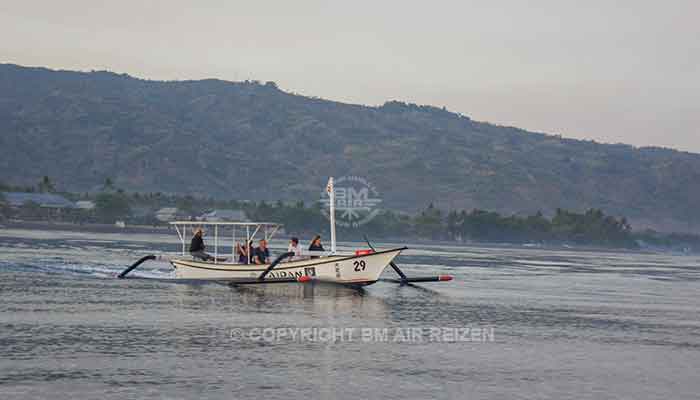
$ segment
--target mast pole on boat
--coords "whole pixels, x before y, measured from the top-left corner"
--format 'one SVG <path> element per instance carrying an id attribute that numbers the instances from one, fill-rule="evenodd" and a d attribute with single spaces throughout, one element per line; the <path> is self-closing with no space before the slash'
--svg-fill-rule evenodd
<path id="1" fill-rule="evenodd" d="M 329 196 L 330 204 L 330 211 L 329 209 L 330 217 L 331 245 L 331 253 L 334 254 L 336 253 L 336 240 L 335 217 L 335 194 L 334 189 L 333 176 L 328 179 L 327 190 Z"/>

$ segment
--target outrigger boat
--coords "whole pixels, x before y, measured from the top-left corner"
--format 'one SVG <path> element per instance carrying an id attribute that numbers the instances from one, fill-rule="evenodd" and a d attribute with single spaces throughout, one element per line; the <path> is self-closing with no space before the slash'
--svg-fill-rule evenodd
<path id="1" fill-rule="evenodd" d="M 296 254 L 287 252 L 280 255 L 270 264 L 251 264 L 249 259 L 244 263 L 234 263 L 237 234 L 242 232 L 246 244 L 258 238 L 270 241 L 282 225 L 268 222 L 217 222 L 177 221 L 169 223 L 175 228 L 181 243 L 181 257 L 167 259 L 174 268 L 176 279 L 222 281 L 232 284 L 261 284 L 291 282 L 326 282 L 352 286 L 364 286 L 376 283 L 387 266 L 391 266 L 399 276 L 400 280 L 390 280 L 403 284 L 418 282 L 428 282 L 449 281 L 453 277 L 446 275 L 428 277 L 408 278 L 393 261 L 406 247 L 378 250 L 366 239 L 369 249 L 357 250 L 353 252 L 339 252 L 336 247 L 335 220 L 335 197 L 332 178 L 330 178 L 327 189 L 330 207 L 331 250 L 327 252 L 303 252 L 300 259 L 291 258 Z M 212 228 L 214 232 L 214 252 L 212 261 L 197 260 L 187 254 L 188 230 L 205 226 Z M 227 231 L 231 232 L 231 261 L 219 254 L 219 234 Z M 123 278 L 134 269 L 144 262 L 158 258 L 152 254 L 142 258 L 117 276 Z"/>

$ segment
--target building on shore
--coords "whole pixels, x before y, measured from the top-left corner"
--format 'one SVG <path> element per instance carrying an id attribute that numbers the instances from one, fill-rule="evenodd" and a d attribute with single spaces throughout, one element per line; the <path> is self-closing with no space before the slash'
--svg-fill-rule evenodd
<path id="1" fill-rule="evenodd" d="M 91 212 L 95 210 L 96 205 L 95 202 L 88 200 L 81 200 L 75 202 L 75 208 L 81 210 L 83 210 L 87 212 Z"/>
<path id="2" fill-rule="evenodd" d="M 243 210 L 223 209 L 216 209 L 211 211 L 200 216 L 198 220 L 209 222 L 220 222 L 224 221 L 229 222 L 248 222 L 249 220 Z"/>
<path id="3" fill-rule="evenodd" d="M 155 217 L 158 221 L 163 222 L 167 222 L 174 221 L 180 219 L 188 219 L 189 217 L 185 215 L 185 213 L 175 207 L 163 207 L 155 212 Z"/>
<path id="4" fill-rule="evenodd" d="M 21 218 L 36 219 L 47 219 L 51 220 L 68 218 L 76 208 L 75 203 L 58 194 L 48 193 L 7 192 L 1 193 L 5 199 L 6 203 L 17 217 Z"/>

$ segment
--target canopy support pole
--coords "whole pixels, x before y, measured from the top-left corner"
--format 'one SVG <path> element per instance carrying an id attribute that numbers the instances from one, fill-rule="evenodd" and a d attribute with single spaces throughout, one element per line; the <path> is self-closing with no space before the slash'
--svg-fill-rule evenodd
<path id="1" fill-rule="evenodd" d="M 331 245 L 331 253 L 335 255 L 336 253 L 336 238 L 335 215 L 335 197 L 333 177 L 330 177 L 327 186 L 327 191 L 329 196 L 330 206 L 330 211 L 329 209 L 330 217 Z"/>
<path id="2" fill-rule="evenodd" d="M 218 225 L 215 225 L 214 229 L 215 233 L 215 237 L 214 258 L 214 262 L 215 264 L 218 263 Z"/>
<path id="3" fill-rule="evenodd" d="M 174 225 L 179 238 L 181 242 L 182 252 L 182 256 L 185 256 L 185 242 L 184 235 L 180 232 L 179 227 L 178 225 Z M 183 225 L 183 231 L 186 229 Z"/>

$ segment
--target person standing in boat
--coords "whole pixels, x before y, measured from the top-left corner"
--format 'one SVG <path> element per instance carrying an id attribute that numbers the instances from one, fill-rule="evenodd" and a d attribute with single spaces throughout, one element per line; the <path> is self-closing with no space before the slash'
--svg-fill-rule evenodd
<path id="1" fill-rule="evenodd" d="M 308 250 L 311 251 L 325 251 L 321 243 L 321 237 L 320 235 L 316 235 L 311 242 L 311 243 Z M 318 256 L 311 256 L 311 258 L 318 258 Z"/>
<path id="2" fill-rule="evenodd" d="M 191 242 L 189 250 L 191 255 L 196 258 L 206 261 L 212 260 L 215 258 L 205 252 L 205 245 L 203 239 L 204 232 L 202 228 L 197 228 Z"/>
<path id="3" fill-rule="evenodd" d="M 255 248 L 253 260 L 255 264 L 266 264 L 270 256 L 269 250 L 267 247 L 267 242 L 264 238 L 259 241 L 259 247 Z"/>

